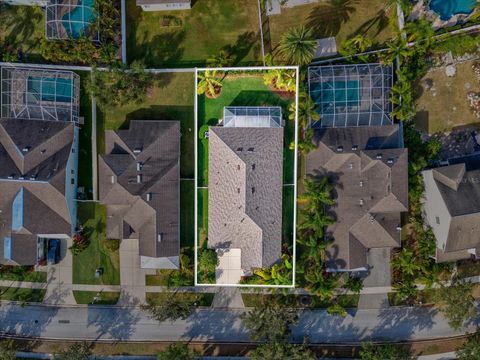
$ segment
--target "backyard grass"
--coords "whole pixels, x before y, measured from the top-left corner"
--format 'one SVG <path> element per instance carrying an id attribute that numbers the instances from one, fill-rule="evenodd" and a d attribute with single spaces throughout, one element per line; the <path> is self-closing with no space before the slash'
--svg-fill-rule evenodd
<path id="1" fill-rule="evenodd" d="M 97 300 L 93 303 L 96 305 L 113 305 L 117 303 L 121 292 L 100 292 L 99 294 L 100 300 Z M 92 291 L 73 291 L 74 298 L 77 304 L 92 304 L 95 296 L 97 296 L 98 292 Z"/>
<path id="2" fill-rule="evenodd" d="M 194 298 L 197 305 L 198 306 L 206 307 L 210 307 L 212 303 L 215 294 L 211 293 L 195 293 L 177 292 L 175 295 L 176 298 L 181 299 L 185 298 L 190 299 Z M 170 294 L 164 293 L 146 293 L 146 299 L 147 303 L 152 304 L 156 304 L 160 302 Z"/>
<path id="3" fill-rule="evenodd" d="M 193 143 L 194 111 L 194 75 L 191 73 L 170 73 L 156 75 L 156 84 L 147 94 L 145 100 L 140 103 L 131 103 L 121 106 L 110 108 L 100 108 L 97 115 L 98 133 L 98 138 L 97 140 L 99 153 L 104 153 L 105 149 L 104 142 L 104 131 L 122 128 L 128 128 L 128 124 L 130 120 L 178 120 L 181 124 L 181 178 L 193 178 L 194 174 L 194 147 Z"/>
<path id="4" fill-rule="evenodd" d="M 41 39 L 45 37 L 45 17 L 44 12 L 40 7 L 34 6 L 14 6 L 1 3 L 0 6 L 0 44 L 6 44 L 9 52 L 22 54 L 20 60 L 37 61 L 41 61 L 42 57 L 39 54 L 39 44 Z"/>
<path id="5" fill-rule="evenodd" d="M 73 284 L 101 284 L 116 285 L 120 284 L 119 259 L 119 240 L 106 240 L 106 207 L 97 203 L 89 202 L 87 203 L 78 203 L 78 221 L 84 228 L 85 236 L 90 237 L 90 243 L 87 249 L 86 249 L 78 255 L 73 255 Z M 103 268 L 103 275 L 98 278 L 94 277 L 96 268 Z"/>
<path id="6" fill-rule="evenodd" d="M 46 290 L 40 289 L 16 288 L 4 287 L 0 287 L 0 300 L 16 301 L 25 302 L 42 302 L 46 292 Z"/>
<path id="7" fill-rule="evenodd" d="M 198 246 L 201 247 L 205 246 L 204 242 L 207 236 L 208 232 L 208 189 L 202 188 L 197 190 L 198 202 L 197 206 L 197 210 L 198 232 L 199 230 L 198 237 L 199 241 Z"/>
<path id="8" fill-rule="evenodd" d="M 308 28 L 313 30 L 316 39 L 334 36 L 336 38 L 337 48 L 340 48 L 343 41 L 358 34 L 366 36 L 372 40 L 375 46 L 382 44 L 394 35 L 388 24 L 388 18 L 384 11 L 385 7 L 385 0 L 364 0 L 360 1 L 344 0 L 341 1 L 321 1 L 317 3 L 298 6 L 291 8 L 282 8 L 281 14 L 268 16 L 269 30 L 265 31 L 266 47 L 269 48 L 268 39 L 271 39 L 271 48 L 274 49 L 278 44 L 282 36 L 289 28 L 304 24 Z"/>
<path id="9" fill-rule="evenodd" d="M 247 65 L 252 63 L 259 64 L 261 57 L 257 0 L 196 0 L 191 10 L 147 12 L 142 10 L 135 5 L 135 0 L 126 0 L 127 28 L 127 51 L 129 63 L 135 60 L 143 60 L 148 67 L 188 67 L 204 65 L 207 59 L 218 54 L 222 49 L 227 51 L 231 54 L 235 64 Z M 170 26 L 162 25 L 166 19 L 171 19 Z"/>
<path id="10" fill-rule="evenodd" d="M 33 267 L 23 266 L 6 266 L 1 269 L 0 274 L 0 280 L 20 281 L 27 282 L 32 282 L 45 283 L 47 280 L 47 273 L 39 271 L 33 271 Z"/>
<path id="11" fill-rule="evenodd" d="M 92 145 L 91 141 L 92 127 L 92 112 L 91 99 L 86 90 L 86 83 L 91 72 L 78 72 L 81 78 L 80 107 L 80 115 L 84 117 L 84 124 L 80 126 L 79 137 L 79 152 L 78 175 L 78 186 L 84 188 L 87 200 L 92 198 L 93 187 L 92 180 L 93 182 L 92 167 Z"/>
<path id="12" fill-rule="evenodd" d="M 334 303 L 326 301 L 320 299 L 320 297 L 316 296 L 287 295 L 285 299 L 287 305 L 293 307 L 306 308 L 319 309 L 323 308 L 327 308 Z M 273 295 L 268 295 L 256 293 L 242 293 L 242 298 L 246 307 L 255 307 L 259 306 L 269 298 Z M 339 295 L 336 300 L 342 307 L 347 308 L 356 308 L 358 304 L 359 299 L 359 295 Z M 308 305 L 301 304 L 303 298 L 307 299 Z"/>
<path id="13" fill-rule="evenodd" d="M 418 128 L 431 134 L 439 132 L 448 132 L 456 127 L 477 123 L 480 124 L 480 119 L 476 118 L 470 107 L 467 97 L 468 92 L 480 92 L 480 83 L 477 79 L 472 68 L 473 60 L 456 65 L 457 71 L 455 76 L 449 77 L 446 75 L 444 67 L 429 71 L 420 81 L 418 85 L 418 89 L 419 97 L 417 101 L 417 110 L 416 123 Z"/>

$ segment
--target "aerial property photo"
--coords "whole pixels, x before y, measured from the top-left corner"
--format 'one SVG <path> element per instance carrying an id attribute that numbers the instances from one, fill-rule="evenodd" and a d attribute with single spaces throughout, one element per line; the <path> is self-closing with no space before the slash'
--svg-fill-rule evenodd
<path id="1" fill-rule="evenodd" d="M 83 360 L 98 358 L 116 360 L 301 360 L 480 360 L 480 0 L 0 0 L 0 360 L 27 359 Z"/>
<path id="2" fill-rule="evenodd" d="M 263 68 L 218 68 L 196 69 L 196 143 L 196 246 L 196 285 L 245 286 L 294 286 L 296 201 L 297 130 L 296 104 L 298 100 L 298 67 L 269 67 Z M 274 79 L 283 79 L 284 83 L 278 82 Z M 293 107 L 293 116 L 288 116 Z"/>

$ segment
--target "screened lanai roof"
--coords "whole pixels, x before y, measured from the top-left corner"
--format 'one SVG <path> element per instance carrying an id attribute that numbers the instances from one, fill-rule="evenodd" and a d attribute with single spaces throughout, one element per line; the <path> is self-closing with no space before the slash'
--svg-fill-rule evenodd
<path id="1" fill-rule="evenodd" d="M 282 113 L 280 107 L 237 107 L 232 106 L 224 108 L 224 114 L 223 121 L 224 127 L 282 127 Z"/>
<path id="2" fill-rule="evenodd" d="M 50 39 L 76 39 L 83 35 L 88 33 L 89 27 L 95 20 L 95 7 L 94 9 L 95 0 L 50 0 L 46 8 L 46 37 Z M 87 34 L 92 36 L 94 40 L 99 41 L 99 36 L 97 32 L 93 34 Z"/>
<path id="3" fill-rule="evenodd" d="M 389 94 L 393 81 L 393 67 L 375 63 L 373 64 L 359 64 L 316 66 L 309 67 L 308 75 L 310 96 L 316 104 L 317 110 L 321 116 L 320 120 L 312 123 L 311 127 L 334 127 L 357 126 L 384 125 L 391 124 L 390 113 L 392 109 L 389 99 Z"/>
<path id="4" fill-rule="evenodd" d="M 80 87 L 79 76 L 71 71 L 51 70 L 11 66 L 1 67 L 1 118 L 20 118 L 25 119 L 73 122 L 78 123 L 79 119 L 79 101 Z"/>

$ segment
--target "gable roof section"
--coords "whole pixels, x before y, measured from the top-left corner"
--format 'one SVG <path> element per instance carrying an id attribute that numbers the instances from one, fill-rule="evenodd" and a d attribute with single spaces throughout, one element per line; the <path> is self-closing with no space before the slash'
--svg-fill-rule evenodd
<path id="1" fill-rule="evenodd" d="M 208 244 L 210 248 L 241 248 L 241 267 L 248 271 L 254 268 L 269 267 L 281 257 L 282 225 L 282 189 L 283 155 L 283 128 L 244 128 L 210 127 L 209 136 L 209 181 L 208 210 Z"/>
<path id="2" fill-rule="evenodd" d="M 180 124 L 176 121 L 154 121 L 132 120 L 128 130 L 106 131 L 106 154 L 100 157 L 99 165 L 100 175 L 100 200 L 107 205 L 107 236 L 126 238 L 138 236 L 141 256 L 160 258 L 179 256 L 180 247 L 179 226 L 179 200 Z"/>
<path id="3" fill-rule="evenodd" d="M 397 228 L 400 224 L 400 213 L 408 210 L 408 151 L 402 147 L 403 142 L 398 125 L 383 126 L 334 128 L 315 130 L 314 139 L 317 149 L 308 154 L 306 164 L 308 174 L 315 177 L 329 176 L 336 185 L 336 204 L 329 209 L 336 216 L 336 223 L 327 228 L 327 236 L 334 237 L 334 243 L 331 248 L 328 263 L 329 269 L 355 269 L 366 266 L 366 250 L 370 248 L 391 247 L 400 247 L 400 235 Z"/>

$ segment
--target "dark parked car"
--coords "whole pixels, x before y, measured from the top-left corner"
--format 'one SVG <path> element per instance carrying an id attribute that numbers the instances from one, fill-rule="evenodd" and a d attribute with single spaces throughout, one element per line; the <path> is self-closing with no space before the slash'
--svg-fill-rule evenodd
<path id="1" fill-rule="evenodd" d="M 50 239 L 48 242 L 48 248 L 47 261 L 48 265 L 53 265 L 57 263 L 60 257 L 60 240 L 56 239 Z"/>

